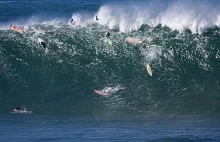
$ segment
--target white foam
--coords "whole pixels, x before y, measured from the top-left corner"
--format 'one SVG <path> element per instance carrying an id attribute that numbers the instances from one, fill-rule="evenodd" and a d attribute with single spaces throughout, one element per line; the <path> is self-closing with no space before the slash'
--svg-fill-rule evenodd
<path id="1" fill-rule="evenodd" d="M 146 61 L 148 61 L 148 62 L 158 58 L 158 57 L 162 55 L 162 47 L 154 45 L 150 45 L 145 47 L 147 48 L 145 49 L 141 49 L 141 52 L 143 56 L 144 56 Z"/>
<path id="2" fill-rule="evenodd" d="M 25 108 L 22 109 L 24 110 L 18 110 L 14 109 L 13 112 L 10 113 L 16 113 L 25 114 L 32 113 L 32 111 L 29 111 Z"/>
<path id="3" fill-rule="evenodd" d="M 98 23 L 102 25 L 107 25 L 110 29 L 117 28 L 122 32 L 127 32 L 133 30 L 138 30 L 143 24 L 147 24 L 153 26 L 157 26 L 159 23 L 163 26 L 167 26 L 174 30 L 182 31 L 188 28 L 194 33 L 201 33 L 203 29 L 210 27 L 216 26 L 220 26 L 220 1 L 215 0 L 211 1 L 205 0 L 202 1 L 198 0 L 171 0 L 167 1 L 161 0 L 153 1 L 155 0 L 148 0 L 150 1 L 139 2 L 141 1 L 133 2 L 117 2 L 110 4 L 103 5 L 96 13 L 92 14 L 83 12 L 73 13 L 72 17 L 76 24 L 81 26 L 85 26 L 89 21 L 89 23 L 93 22 Z M 19 26 L 24 26 L 25 28 L 31 25 L 40 24 L 50 25 L 57 26 L 68 23 L 71 18 L 67 19 L 63 18 L 56 18 L 36 16 L 33 16 L 28 19 L 18 19 L 9 23 L 1 24 L 0 29 L 4 29 L 8 28 L 11 24 L 15 24 Z M 98 16 L 99 20 L 95 20 L 96 15 Z"/>
<path id="4" fill-rule="evenodd" d="M 101 92 L 104 92 L 108 94 L 112 94 L 122 89 L 126 89 L 125 88 L 120 86 L 120 85 L 115 86 L 117 87 L 106 87 L 101 90 Z"/>
<path id="5" fill-rule="evenodd" d="M 157 24 L 162 24 L 162 26 L 167 26 L 174 30 L 182 31 L 186 28 L 190 29 L 193 33 L 197 33 L 201 32 L 205 28 L 215 26 L 220 26 L 220 6 L 218 1 L 217 4 L 206 1 L 197 1 L 199 0 L 191 1 L 176 1 L 171 1 L 167 2 L 161 1 L 150 1 L 139 3 L 141 4 L 135 3 L 126 4 L 105 5 L 100 8 L 97 14 L 99 18 L 98 24 L 108 25 L 110 29 L 111 28 L 118 27 L 122 33 L 123 32 L 134 30 L 137 30 L 140 26 L 144 24 L 148 24 L 154 26 L 159 25 Z"/>

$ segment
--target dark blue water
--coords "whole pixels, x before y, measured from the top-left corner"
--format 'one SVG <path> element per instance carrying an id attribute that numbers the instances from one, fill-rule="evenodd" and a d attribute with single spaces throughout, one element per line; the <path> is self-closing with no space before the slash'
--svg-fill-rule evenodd
<path id="1" fill-rule="evenodd" d="M 220 39 L 220 2 L 216 0 L 207 1 L 189 0 L 185 1 L 175 0 L 164 1 L 160 0 L 116 1 L 74 0 L 52 1 L 46 0 L 42 1 L 32 0 L 9 0 L 0 2 L 0 117 L 0 133 L 1 141 L 220 141 L 220 127 L 219 123 L 220 107 Z M 128 36 L 140 39 L 144 43 L 138 44 L 132 44 L 125 41 Z M 21 27 L 27 33 L 21 34 L 9 29 L 11 24 Z M 48 54 L 38 45 L 38 38 L 44 39 L 48 49 Z M 24 106 L 27 111 L 20 113 L 14 113 L 13 109 L 18 106 Z M 105 35 L 108 30 L 111 34 L 110 38 L 113 42 L 112 46 L 108 45 Z M 152 78 L 148 74 L 145 67 L 147 62 L 151 66 L 153 73 Z M 100 90 L 110 95 L 105 97 L 97 94 L 92 89 Z M 68 23 L 71 18 L 75 21 L 75 26 Z M 94 20 L 97 15 L 99 20 Z"/>
<path id="2" fill-rule="evenodd" d="M 10 116 L 1 118 L 1 141 L 168 141 L 166 142 L 175 141 L 204 141 L 202 142 L 211 141 L 218 141 L 220 137 L 219 124 L 219 117 L 214 118 L 210 118 L 210 116 L 173 116 L 151 117 L 145 118 L 131 117 L 127 118 L 123 117 L 119 118 L 105 117 L 57 117 L 51 118 L 45 117 L 27 116 Z"/>

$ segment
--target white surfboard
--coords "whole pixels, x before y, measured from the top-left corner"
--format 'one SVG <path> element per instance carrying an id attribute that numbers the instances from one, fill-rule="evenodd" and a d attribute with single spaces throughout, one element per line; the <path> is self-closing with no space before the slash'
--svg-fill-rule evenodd
<path id="1" fill-rule="evenodd" d="M 146 68 L 148 72 L 148 73 L 152 78 L 152 72 L 151 68 L 149 64 L 146 64 Z"/>
<path id="2" fill-rule="evenodd" d="M 138 39 L 130 37 L 129 37 L 124 40 L 130 43 L 134 43 L 137 44 L 138 42 L 138 44 L 142 43 L 142 41 Z"/>

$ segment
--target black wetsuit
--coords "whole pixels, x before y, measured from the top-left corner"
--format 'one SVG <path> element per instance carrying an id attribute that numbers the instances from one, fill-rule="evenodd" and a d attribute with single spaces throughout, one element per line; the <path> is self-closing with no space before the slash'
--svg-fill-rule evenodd
<path id="1" fill-rule="evenodd" d="M 46 44 L 44 42 L 40 42 L 41 46 L 46 50 Z"/>
<path id="2" fill-rule="evenodd" d="M 97 16 L 96 15 L 96 20 L 99 20 Z"/>
<path id="3" fill-rule="evenodd" d="M 76 22 L 72 20 L 74 19 L 71 19 L 70 21 L 70 23 L 73 25 L 75 25 Z"/>
<path id="4" fill-rule="evenodd" d="M 107 31 L 106 37 L 109 38 L 110 37 L 110 33 L 108 32 Z"/>
<path id="5" fill-rule="evenodd" d="M 15 108 L 18 112 L 19 111 L 22 109 L 18 106 L 19 107 Z"/>

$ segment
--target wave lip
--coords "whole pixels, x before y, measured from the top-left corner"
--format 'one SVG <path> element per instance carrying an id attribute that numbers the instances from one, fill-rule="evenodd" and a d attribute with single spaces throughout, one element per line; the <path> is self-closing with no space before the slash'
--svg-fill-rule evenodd
<path id="1" fill-rule="evenodd" d="M 134 30 L 138 30 L 144 24 L 148 25 L 157 26 L 158 24 L 162 24 L 162 26 L 167 26 L 174 30 L 182 31 L 186 29 L 190 29 L 194 33 L 199 33 L 204 29 L 208 27 L 219 26 L 220 24 L 220 8 L 218 1 L 199 1 L 170 1 L 166 2 L 162 1 L 150 1 L 137 3 L 131 2 L 126 5 L 120 4 L 122 5 L 111 4 L 102 6 L 99 10 L 97 14 L 100 19 L 98 22 L 99 24 L 108 25 L 110 29 L 118 27 L 122 33 L 123 32 Z"/>
<path id="2" fill-rule="evenodd" d="M 90 12 L 85 12 L 77 11 L 73 13 L 72 18 L 76 22 L 77 26 L 85 26 L 89 23 L 98 23 L 102 25 L 107 25 L 111 30 L 116 28 L 123 32 L 128 32 L 134 30 L 138 30 L 143 25 L 149 25 L 153 27 L 160 25 L 169 27 L 173 30 L 177 30 L 181 32 L 186 29 L 190 29 L 194 33 L 201 33 L 204 29 L 215 26 L 220 26 L 220 1 L 214 0 L 209 1 L 205 0 L 201 1 L 197 0 L 192 1 L 188 0 L 184 1 L 178 0 L 174 0 L 164 1 L 160 0 L 156 1 L 151 0 L 149 1 L 138 1 L 134 2 L 130 1 L 126 2 L 116 2 L 108 3 L 100 7 L 100 8 L 96 13 Z M 12 24 L 26 27 L 37 24 L 43 24 L 50 25 L 59 26 L 59 24 L 67 24 L 71 17 L 57 17 L 57 15 L 46 16 L 42 15 L 33 15 L 28 18 L 18 18 L 20 19 L 10 21 L 6 23 L 1 23 L 0 28 L 2 29 L 6 29 Z M 97 22 L 95 19 L 96 15 L 100 18 Z"/>

